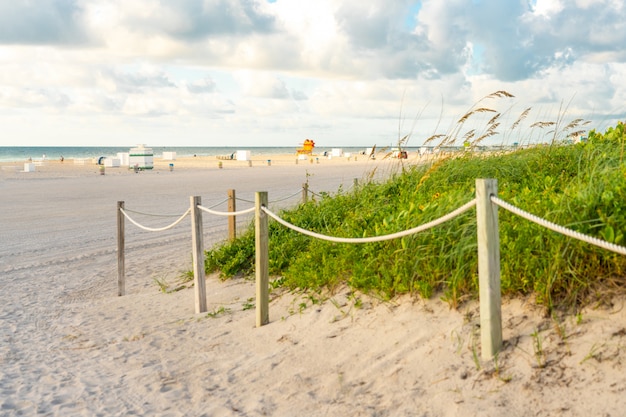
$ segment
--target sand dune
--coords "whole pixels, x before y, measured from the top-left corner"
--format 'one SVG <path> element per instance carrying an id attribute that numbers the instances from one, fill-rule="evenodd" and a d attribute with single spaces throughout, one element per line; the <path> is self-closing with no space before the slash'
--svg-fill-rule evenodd
<path id="1" fill-rule="evenodd" d="M 222 282 L 215 276 L 207 276 L 207 298 L 210 314 L 194 314 L 193 288 L 164 294 L 154 280 L 175 285 L 181 272 L 190 269 L 191 246 L 189 221 L 166 233 L 146 233 L 127 224 L 127 296 L 117 297 L 115 203 L 124 200 L 127 208 L 153 213 L 183 214 L 189 203 L 189 195 L 200 195 L 205 206 L 221 202 L 232 187 L 242 199 L 252 199 L 255 191 L 269 191 L 270 201 L 295 193 L 306 180 L 315 192 L 346 189 L 375 170 L 382 177 L 393 171 L 393 162 L 342 159 L 296 164 L 294 156 L 275 156 L 270 166 L 259 159 L 251 166 L 228 160 L 219 169 L 215 158 L 177 160 L 171 173 L 167 161 L 156 161 L 154 170 L 138 173 L 114 167 L 101 176 L 96 166 L 48 162 L 30 174 L 11 169 L 0 170 L 0 335 L 0 415 L 67 415 L 346 416 L 556 416 L 623 415 L 626 405 L 624 369 L 626 322 L 623 300 L 614 300 L 613 306 L 587 310 L 576 316 L 548 318 L 527 299 L 506 300 L 503 306 L 505 348 L 496 361 L 480 361 L 478 306 L 472 301 L 454 311 L 436 297 L 424 301 L 405 296 L 387 303 L 345 289 L 327 296 L 273 292 L 270 307 L 270 325 L 254 328 L 254 283 L 241 278 Z M 211 245 L 227 236 L 225 218 L 204 216 L 205 244 Z M 171 222 L 171 218 L 141 218 L 155 228 Z M 280 204 L 296 204 L 297 196 Z"/>

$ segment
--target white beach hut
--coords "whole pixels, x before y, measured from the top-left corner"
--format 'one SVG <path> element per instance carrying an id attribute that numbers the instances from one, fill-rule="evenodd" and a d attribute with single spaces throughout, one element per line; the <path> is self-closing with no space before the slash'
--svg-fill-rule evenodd
<path id="1" fill-rule="evenodd" d="M 251 152 L 248 150 L 237 150 L 236 153 L 236 160 L 241 161 L 249 161 L 251 158 Z"/>
<path id="2" fill-rule="evenodd" d="M 118 153 L 117 154 L 117 160 L 118 158 L 120 162 L 120 166 L 129 166 L 129 153 L 127 152 L 120 152 Z"/>
<path id="3" fill-rule="evenodd" d="M 120 159 L 116 158 L 107 158 L 109 157 L 105 158 L 103 162 L 105 167 L 120 167 Z"/>
<path id="4" fill-rule="evenodd" d="M 130 149 L 129 156 L 129 168 L 137 168 L 142 170 L 147 169 L 153 169 L 153 152 L 152 148 L 148 148 L 143 145 L 144 144 L 140 144 L 136 147 Z"/>

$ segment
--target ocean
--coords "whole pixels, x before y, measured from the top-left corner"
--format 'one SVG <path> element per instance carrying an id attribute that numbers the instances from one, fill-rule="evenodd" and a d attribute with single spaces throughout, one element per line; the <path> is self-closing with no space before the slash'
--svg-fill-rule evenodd
<path id="1" fill-rule="evenodd" d="M 121 152 L 128 152 L 132 147 L 41 147 L 15 146 L 7 147 L 0 146 L 0 162 L 20 162 L 30 159 L 34 160 L 49 159 L 58 160 L 62 157 L 66 159 L 71 159 L 109 157 L 114 157 Z M 164 152 L 175 152 L 178 157 L 205 156 L 231 155 L 239 149 L 250 150 L 252 155 L 271 155 L 296 153 L 296 147 L 177 147 L 151 147 L 155 158 L 160 158 Z M 364 151 L 366 147 L 342 147 L 344 152 L 358 153 Z M 330 152 L 331 148 L 321 148 L 315 147 L 315 153 L 321 154 L 326 151 Z"/>

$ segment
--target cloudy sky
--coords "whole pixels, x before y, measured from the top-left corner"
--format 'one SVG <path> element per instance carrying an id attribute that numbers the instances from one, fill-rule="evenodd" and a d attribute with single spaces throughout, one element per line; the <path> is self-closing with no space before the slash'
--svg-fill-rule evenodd
<path id="1" fill-rule="evenodd" d="M 153 146 L 296 146 L 308 137 L 323 146 L 389 146 L 408 133 L 410 146 L 419 146 L 431 135 L 454 132 L 457 120 L 472 109 L 487 108 L 496 112 L 475 113 L 477 133 L 485 123 L 477 117 L 500 115 L 499 134 L 487 139 L 496 143 L 527 140 L 543 141 L 548 133 L 530 124 L 559 120 L 561 128 L 576 117 L 591 122 L 586 128 L 605 129 L 626 116 L 626 12 L 623 0 L 147 0 L 0 0 L 0 145 L 71 146 L 123 146 L 144 143 Z M 524 127 L 510 128 L 523 112 L 530 107 Z M 515 96 L 480 99 L 496 91 L 505 91 Z M 459 130 L 459 136 L 472 127 L 469 123 Z"/>

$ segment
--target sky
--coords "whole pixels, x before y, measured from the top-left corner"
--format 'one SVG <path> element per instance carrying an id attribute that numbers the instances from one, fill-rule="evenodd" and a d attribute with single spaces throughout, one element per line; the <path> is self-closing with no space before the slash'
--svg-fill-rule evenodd
<path id="1" fill-rule="evenodd" d="M 0 0 L 0 146 L 124 146 L 142 143 L 151 146 L 297 146 L 309 137 L 319 146 L 387 146 L 432 144 L 446 134 L 461 141 L 465 138 L 478 139 L 485 144 L 541 142 L 592 128 L 603 130 L 626 117 L 626 9 L 622 0 L 133 0 Z M 489 131 L 487 122 L 497 115 L 498 126 Z"/>

